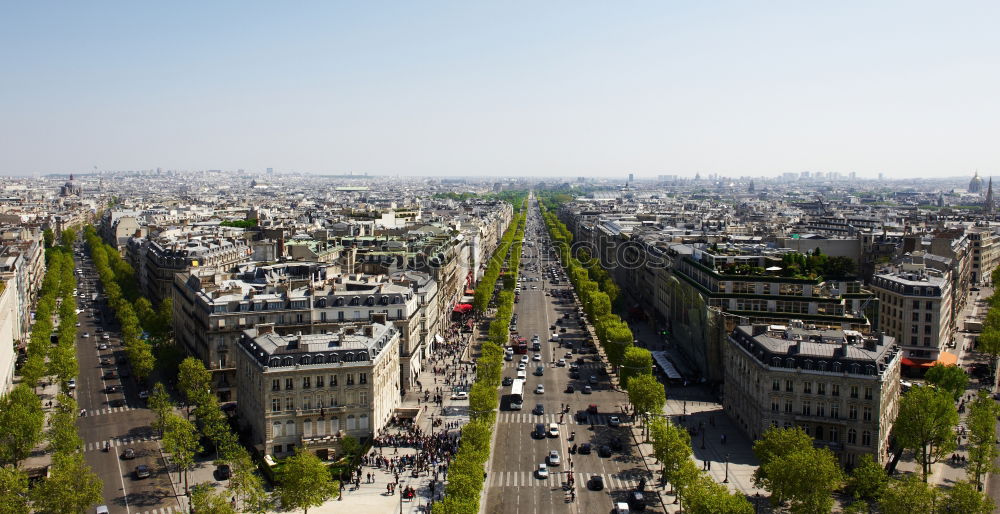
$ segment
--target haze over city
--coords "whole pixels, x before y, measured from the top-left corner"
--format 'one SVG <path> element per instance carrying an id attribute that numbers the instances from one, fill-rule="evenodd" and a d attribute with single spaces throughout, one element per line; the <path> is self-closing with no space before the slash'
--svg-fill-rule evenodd
<path id="1" fill-rule="evenodd" d="M 367 172 L 380 175 L 463 176 L 614 176 L 630 172 L 643 179 L 662 174 L 772 175 L 809 170 L 890 178 L 968 176 L 976 169 L 987 174 L 1000 163 L 993 149 L 998 120 L 997 3 L 898 2 L 821 4 L 796 2 L 419 2 L 307 2 L 289 6 L 265 2 L 77 3 L 17 3 L 0 7 L 0 55 L 5 63 L 0 92 L 0 174 L 21 175 L 94 170 L 173 169 L 275 169 L 315 173 Z"/>

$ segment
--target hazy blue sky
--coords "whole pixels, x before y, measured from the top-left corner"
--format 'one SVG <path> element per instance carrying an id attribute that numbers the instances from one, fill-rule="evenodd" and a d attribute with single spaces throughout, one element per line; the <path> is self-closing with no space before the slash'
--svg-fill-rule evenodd
<path id="1" fill-rule="evenodd" d="M 417 175 L 624 175 L 718 173 L 754 175 L 803 170 L 851 172 L 899 177 L 986 174 L 1000 171 L 998 143 L 1000 112 L 1000 2 L 889 2 L 672 1 L 653 2 L 429 2 L 62 2 L 3 2 L 0 15 L 0 175 L 92 169 L 263 169 Z"/>

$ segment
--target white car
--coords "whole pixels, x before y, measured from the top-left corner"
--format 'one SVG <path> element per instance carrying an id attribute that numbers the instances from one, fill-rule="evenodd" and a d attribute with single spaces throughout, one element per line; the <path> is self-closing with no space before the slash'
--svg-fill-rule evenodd
<path id="1" fill-rule="evenodd" d="M 548 435 L 550 437 L 558 437 L 559 435 L 559 431 L 558 424 L 556 423 L 551 423 L 549 424 Z"/>
<path id="2" fill-rule="evenodd" d="M 559 359 L 557 363 L 557 366 L 561 367 L 565 367 L 566 365 L 566 360 L 564 359 Z"/>
<path id="3" fill-rule="evenodd" d="M 533 355 L 532 360 L 535 361 L 540 361 L 542 360 L 540 354 L 537 354 L 537 353 Z"/>
<path id="4" fill-rule="evenodd" d="M 82 337 L 85 338 L 89 338 L 89 333 L 86 332 L 82 334 Z"/>
<path id="5" fill-rule="evenodd" d="M 529 359 L 527 355 L 523 355 L 520 360 L 520 362 L 525 363 L 529 362 Z"/>
<path id="6" fill-rule="evenodd" d="M 540 384 L 536 385 L 535 394 L 544 394 L 545 390 L 544 389 L 544 385 Z"/>
<path id="7" fill-rule="evenodd" d="M 526 369 L 526 363 L 524 362 L 520 362 L 517 367 L 517 370 L 520 371 L 525 371 Z"/>
<path id="8" fill-rule="evenodd" d="M 76 387 L 76 379 L 70 379 L 67 385 L 69 389 L 75 389 Z"/>
<path id="9" fill-rule="evenodd" d="M 617 416 L 610 416 L 609 418 L 608 425 L 612 427 L 617 427 L 621 425 L 620 418 Z"/>
<path id="10" fill-rule="evenodd" d="M 457 392 L 451 396 L 452 401 L 453 400 L 467 400 L 468 398 L 468 393 L 466 392 Z"/>
<path id="11" fill-rule="evenodd" d="M 548 456 L 548 464 L 551 466 L 559 466 L 561 462 L 560 456 L 558 450 L 551 450 Z"/>
<path id="12" fill-rule="evenodd" d="M 549 475 L 547 467 L 547 465 L 543 463 L 538 465 L 536 472 L 537 477 L 543 479 L 548 477 Z"/>

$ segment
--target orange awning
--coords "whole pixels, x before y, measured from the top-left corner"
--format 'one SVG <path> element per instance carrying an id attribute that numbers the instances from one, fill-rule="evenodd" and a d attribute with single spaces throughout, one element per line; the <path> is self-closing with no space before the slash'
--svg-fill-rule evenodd
<path id="1" fill-rule="evenodd" d="M 941 351 L 936 361 L 946 366 L 950 366 L 957 365 L 958 356 L 952 353 Z"/>

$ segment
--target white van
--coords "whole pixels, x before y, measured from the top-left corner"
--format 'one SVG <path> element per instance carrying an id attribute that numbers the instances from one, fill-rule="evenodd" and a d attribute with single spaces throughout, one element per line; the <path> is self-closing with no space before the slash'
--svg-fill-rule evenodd
<path id="1" fill-rule="evenodd" d="M 526 380 L 526 371 L 524 370 L 518 370 L 517 373 L 516 377 L 517 379 Z"/>

